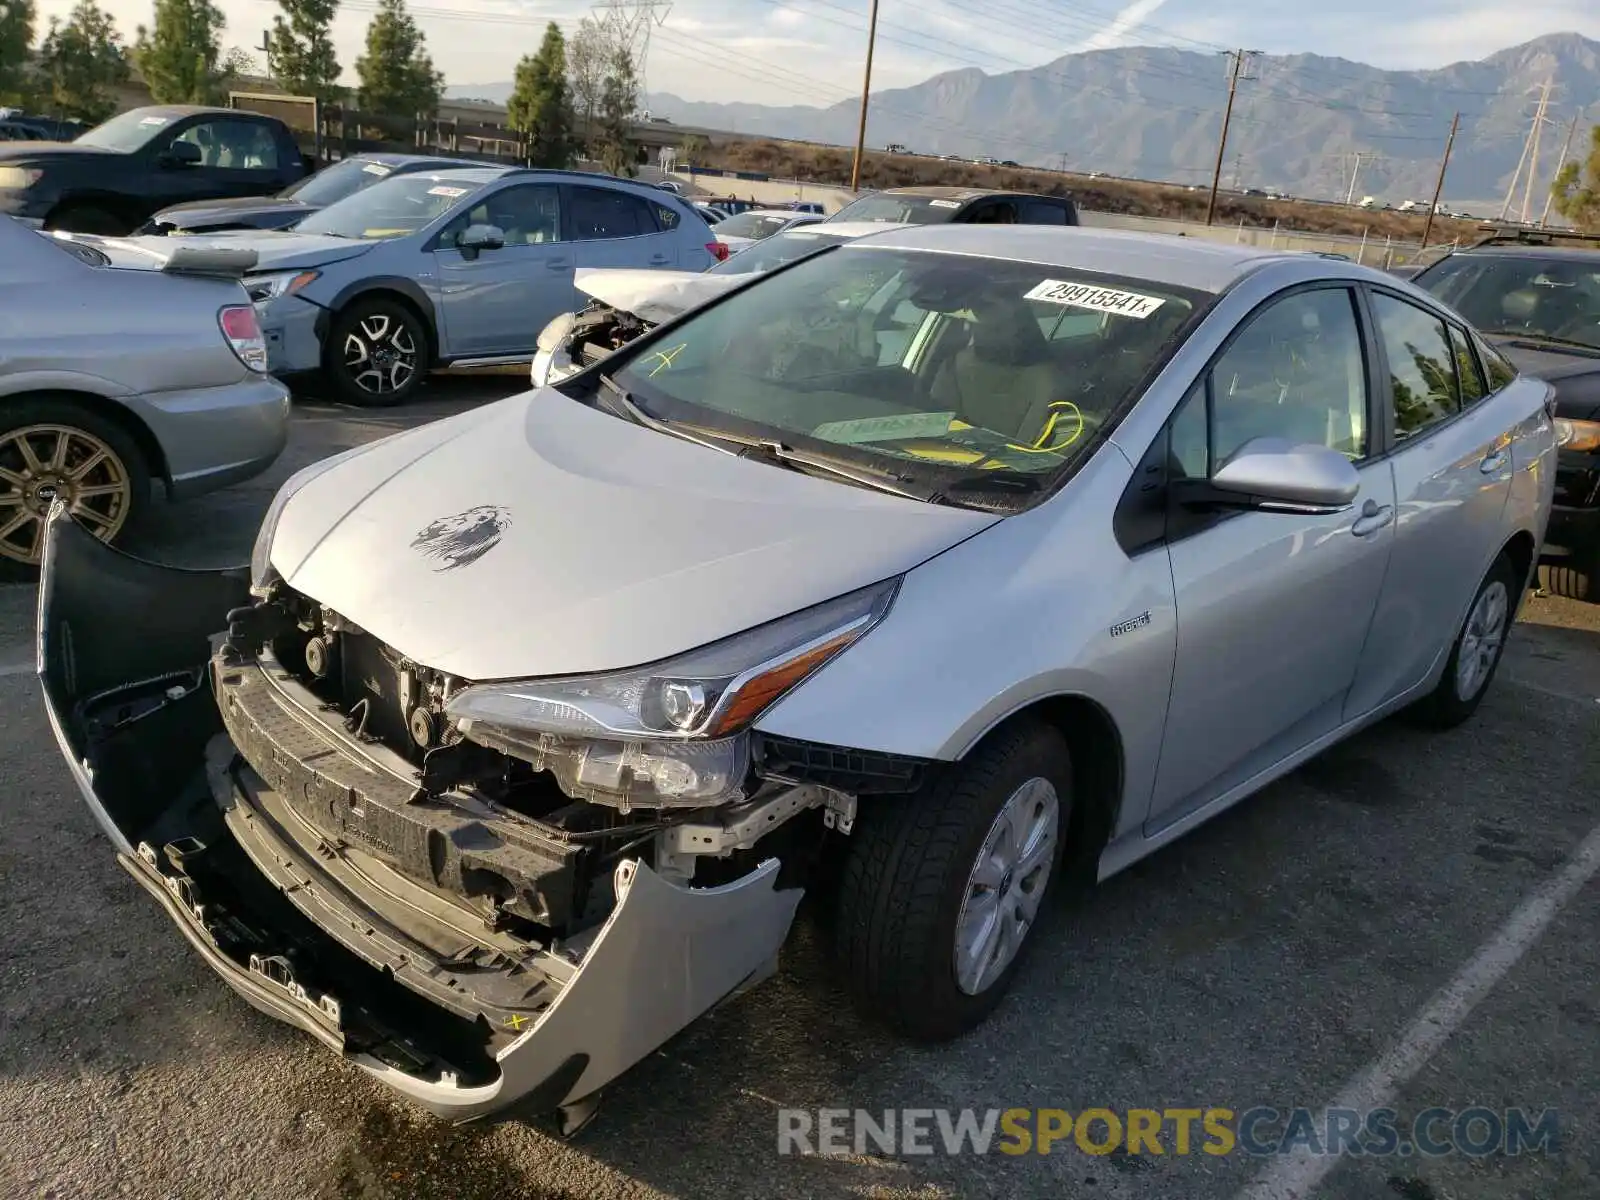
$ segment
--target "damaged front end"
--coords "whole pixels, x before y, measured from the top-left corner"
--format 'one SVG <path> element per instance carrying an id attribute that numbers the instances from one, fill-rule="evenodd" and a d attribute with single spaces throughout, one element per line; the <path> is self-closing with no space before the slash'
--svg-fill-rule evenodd
<path id="1" fill-rule="evenodd" d="M 50 720 L 76 782 L 126 870 L 160 902 L 201 955 L 253 1006 L 306 1031 L 436 1114 L 461 1122 L 503 1110 L 564 1113 L 574 1129 L 602 1087 L 711 1007 L 771 973 L 801 897 L 801 869 L 825 827 L 849 827 L 855 790 L 900 791 L 916 786 L 916 765 L 739 735 L 729 771 L 640 759 L 634 742 L 584 743 L 496 723 L 496 703 L 527 696 L 452 678 L 407 660 L 354 625 L 276 582 L 252 595 L 247 571 L 192 572 L 142 562 L 104 545 L 59 510 L 50 518 L 39 598 L 37 663 Z"/>

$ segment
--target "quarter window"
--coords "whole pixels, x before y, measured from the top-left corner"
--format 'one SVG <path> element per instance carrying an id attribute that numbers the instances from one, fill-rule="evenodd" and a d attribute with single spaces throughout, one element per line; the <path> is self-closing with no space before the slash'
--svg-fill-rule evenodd
<path id="1" fill-rule="evenodd" d="M 1504 355 L 1480 339 L 1477 344 L 1487 375 L 1488 385 L 1491 392 L 1496 392 L 1510 385 L 1517 377 L 1517 369 Z"/>
<path id="2" fill-rule="evenodd" d="M 1396 439 L 1403 442 L 1460 412 L 1460 393 L 1451 340 L 1445 322 L 1413 304 L 1379 292 L 1374 298 L 1375 315 L 1388 360 Z"/>
<path id="3" fill-rule="evenodd" d="M 1359 461 L 1369 453 L 1367 378 L 1360 331 L 1351 292 L 1344 288 L 1323 288 L 1289 295 L 1252 317 L 1211 370 L 1210 465 L 1214 469 L 1229 460 L 1246 442 L 1263 437 L 1285 438 L 1293 442 L 1325 445 Z"/>

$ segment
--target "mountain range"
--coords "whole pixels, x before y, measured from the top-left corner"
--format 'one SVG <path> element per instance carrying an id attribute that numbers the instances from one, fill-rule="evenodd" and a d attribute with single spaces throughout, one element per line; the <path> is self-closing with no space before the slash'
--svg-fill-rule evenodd
<path id="1" fill-rule="evenodd" d="M 1553 33 L 1475 60 L 1427 70 L 1397 71 L 1311 54 L 1251 57 L 1238 85 L 1223 175 L 1224 186 L 1258 187 L 1310 198 L 1345 199 L 1354 177 L 1354 195 L 1426 199 L 1431 192 L 1453 113 L 1462 114 L 1444 193 L 1446 201 L 1501 204 L 1520 164 L 1543 84 L 1551 84 L 1532 200 L 1535 214 L 1542 205 L 1574 113 L 1600 99 L 1600 43 L 1575 33 Z M 1015 160 L 1023 164 L 1181 183 L 1209 183 L 1227 89 L 1228 57 L 1167 47 L 1128 47 L 1069 54 L 1037 68 L 992 74 L 973 68 L 942 73 L 912 87 L 873 92 L 869 110 L 868 145 L 901 144 L 919 152 Z M 853 100 L 826 107 L 697 102 L 653 92 L 641 107 L 680 124 L 747 134 L 848 145 L 854 142 L 859 105 Z M 448 96 L 504 103 L 511 84 L 450 87 Z M 1587 147 L 1587 127 L 1579 125 L 1573 153 Z M 1524 184 L 1518 182 L 1513 212 L 1521 207 Z"/>

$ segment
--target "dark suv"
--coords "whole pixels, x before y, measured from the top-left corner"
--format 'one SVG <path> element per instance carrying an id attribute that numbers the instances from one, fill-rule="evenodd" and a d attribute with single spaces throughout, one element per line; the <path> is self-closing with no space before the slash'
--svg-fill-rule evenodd
<path id="1" fill-rule="evenodd" d="M 951 223 L 990 223 L 1074 226 L 1079 224 L 1077 210 L 1072 200 L 1066 197 L 973 188 L 947 187 L 910 187 L 883 190 L 863 196 L 844 207 L 829 220 L 838 221 L 874 221 L 922 224 Z"/>
<path id="2" fill-rule="evenodd" d="M 1555 386 L 1557 438 L 1560 447 L 1552 515 L 1542 558 L 1545 585 L 1553 591 L 1579 599 L 1600 600 L 1600 235 L 1592 237 L 1543 231 L 1519 231 L 1494 234 L 1436 261 L 1412 277 L 1412 282 L 1458 310 L 1522 372 L 1542 378 Z"/>

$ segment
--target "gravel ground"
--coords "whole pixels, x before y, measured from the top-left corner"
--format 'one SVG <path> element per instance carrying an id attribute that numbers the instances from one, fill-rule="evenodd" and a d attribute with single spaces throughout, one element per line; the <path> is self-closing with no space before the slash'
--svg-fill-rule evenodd
<path id="1" fill-rule="evenodd" d="M 955 1045 L 929 1049 L 902 1044 L 846 1008 L 807 923 L 798 927 L 779 976 L 697 1024 L 614 1086 L 593 1125 L 567 1143 L 537 1122 L 451 1129 L 413 1111 L 306 1037 L 256 1014 L 209 974 L 148 898 L 115 865 L 60 762 L 28 671 L 32 591 L 0 588 L 0 776 L 6 780 L 0 863 L 0 1197 L 311 1198 L 334 1200 L 518 1200 L 551 1197 L 1094 1197 L 1201 1200 L 1233 1196 L 1262 1165 L 1239 1156 L 1089 1156 L 1069 1148 L 1047 1156 L 789 1157 L 776 1153 L 777 1108 L 860 1107 L 1323 1107 L 1384 1050 L 1522 903 L 1557 872 L 1600 820 L 1593 782 L 1600 772 L 1600 609 L 1544 598 L 1530 603 L 1488 701 L 1465 729 L 1430 736 L 1393 722 L 1363 734 L 1103 886 L 1074 909 L 1052 911 L 1018 989 L 989 1024 Z M 1551 1156 L 1343 1161 L 1313 1194 L 1337 1199 L 1496 1200 L 1599 1196 L 1600 954 L 1594 942 L 1600 887 L 1585 885 L 1397 1096 L 1403 1114 L 1432 1105 L 1559 1108 L 1562 1152 Z M 375 416 L 316 405 L 301 408 L 289 452 L 270 476 L 214 497 L 161 510 L 143 533 L 140 552 L 197 567 L 241 560 L 273 487 L 299 465 L 392 429 L 459 410 L 508 389 L 505 382 L 454 381 L 403 413 Z"/>

